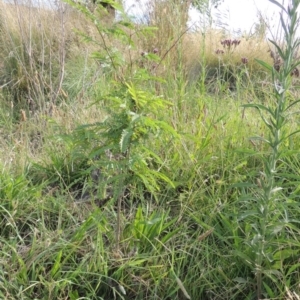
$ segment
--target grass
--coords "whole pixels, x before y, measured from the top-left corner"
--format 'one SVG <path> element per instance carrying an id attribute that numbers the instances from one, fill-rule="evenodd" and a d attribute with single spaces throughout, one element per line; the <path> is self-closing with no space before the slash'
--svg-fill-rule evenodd
<path id="1" fill-rule="evenodd" d="M 260 139 L 250 138 L 256 135 L 268 139 L 269 129 L 256 111 L 242 107 L 254 103 L 275 108 L 277 104 L 271 74 L 255 62 L 255 58 L 274 64 L 268 50 L 270 45 L 262 37 L 242 39 L 239 45 L 229 49 L 222 46 L 221 41 L 232 38 L 212 29 L 197 33 L 185 32 L 184 26 L 168 19 L 156 30 L 136 25 L 104 27 L 91 24 L 87 10 L 73 17 L 75 10 L 63 15 L 61 5 L 57 11 L 34 9 L 42 30 L 38 30 L 30 15 L 31 7 L 11 7 L 1 11 L 0 96 L 1 101 L 0 176 L 0 299 L 296 299 L 300 298 L 299 275 L 299 158 L 299 137 L 295 134 L 282 141 L 277 165 L 280 170 L 273 181 L 282 188 L 280 200 L 267 202 L 271 212 L 266 219 L 265 243 L 259 258 L 254 246 L 262 243 L 254 233 L 258 229 L 262 230 L 262 217 L 254 213 L 260 206 L 266 180 L 266 159 L 273 150 Z M 298 129 L 297 104 L 286 117 L 285 136 Z M 293 77 L 291 86 L 285 95 L 286 104 L 297 100 L 298 77 Z M 44 58 L 44 66 L 40 67 L 38 57 L 30 56 L 29 48 Z M 25 10 L 19 15 L 11 14 L 15 9 Z M 90 38 L 98 43 L 82 43 Z M 133 40 L 132 46 L 128 47 L 128 36 Z M 81 32 L 81 36 L 74 33 L 74 28 Z M 34 80 L 33 74 L 37 74 L 39 81 Z M 224 54 L 216 53 L 219 48 Z M 31 106 L 30 99 L 37 105 Z"/>

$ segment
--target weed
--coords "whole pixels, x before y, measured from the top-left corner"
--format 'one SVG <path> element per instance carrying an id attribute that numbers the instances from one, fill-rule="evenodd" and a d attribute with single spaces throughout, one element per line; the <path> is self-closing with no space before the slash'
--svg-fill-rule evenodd
<path id="1" fill-rule="evenodd" d="M 278 1 L 270 1 L 281 8 L 283 12 L 281 15 L 281 24 L 285 33 L 285 43 L 284 47 L 280 47 L 275 41 L 271 41 L 275 48 L 280 58 L 275 58 L 273 53 L 274 63 L 273 67 L 262 61 L 257 61 L 272 73 L 274 102 L 267 106 L 260 104 L 248 104 L 243 107 L 249 107 L 256 108 L 269 132 L 268 137 L 264 138 L 259 136 L 251 139 L 260 140 L 267 144 L 270 150 L 269 154 L 263 157 L 264 167 L 257 182 L 258 188 L 256 192 L 250 198 L 243 200 L 248 204 L 251 209 L 247 209 L 240 218 L 244 220 L 249 220 L 253 233 L 248 235 L 247 240 L 247 244 L 251 252 L 251 258 L 246 256 L 244 252 L 241 256 L 249 262 L 255 272 L 257 291 L 257 298 L 261 299 L 265 291 L 269 297 L 274 297 L 274 291 L 264 278 L 269 278 L 276 283 L 275 277 L 282 277 L 281 273 L 282 269 L 276 267 L 278 257 L 284 257 L 288 258 L 295 255 L 298 250 L 290 247 L 291 243 L 289 231 L 293 232 L 294 224 L 294 220 L 290 219 L 290 210 L 293 205 L 289 202 L 289 196 L 282 193 L 283 190 L 282 181 L 281 161 L 285 155 L 284 142 L 300 131 L 298 130 L 288 134 L 287 127 L 292 109 L 299 101 L 295 101 L 289 102 L 287 97 L 291 84 L 291 77 L 299 62 L 294 60 L 299 44 L 299 39 L 295 37 L 298 25 L 298 17 L 297 10 L 300 4 L 297 0 L 292 2 L 286 10 Z M 285 23 L 283 13 L 285 13 L 288 19 Z M 279 67 L 279 61 L 283 62 Z M 253 201 L 255 205 L 251 204 Z"/>

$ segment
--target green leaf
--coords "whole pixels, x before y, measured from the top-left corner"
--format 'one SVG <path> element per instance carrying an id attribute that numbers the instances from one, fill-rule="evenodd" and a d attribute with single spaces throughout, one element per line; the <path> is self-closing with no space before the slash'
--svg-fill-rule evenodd
<path id="1" fill-rule="evenodd" d="M 108 61 L 107 53 L 103 53 L 96 51 L 97 52 L 93 52 L 91 55 L 91 59 L 92 58 L 99 61 L 99 62 L 104 63 Z"/>
<path id="2" fill-rule="evenodd" d="M 51 270 L 51 275 L 53 278 L 60 269 L 61 263 L 62 252 L 63 253 L 61 249 L 57 254 L 54 265 L 53 266 Z"/>
<path id="3" fill-rule="evenodd" d="M 241 107 L 248 108 L 255 108 L 259 110 L 262 110 L 268 112 L 274 119 L 275 117 L 275 115 L 273 111 L 268 107 L 261 104 L 255 103 L 251 104 L 247 104 L 241 105 Z"/>
<path id="4" fill-rule="evenodd" d="M 293 257 L 295 258 L 299 256 L 299 250 L 285 249 L 278 251 L 273 255 L 274 260 L 282 261 L 291 257 Z"/>
<path id="5" fill-rule="evenodd" d="M 288 269 L 287 276 L 291 275 L 296 269 L 300 268 L 300 263 L 298 263 L 292 266 Z M 297 272 L 298 274 L 300 273 L 298 272 Z"/>
<path id="6" fill-rule="evenodd" d="M 237 277 L 233 279 L 233 281 L 241 284 L 249 284 L 251 283 L 247 280 L 241 277 Z"/>
<path id="7" fill-rule="evenodd" d="M 173 137 L 177 138 L 181 137 L 180 136 L 174 128 L 165 122 L 163 121 L 155 121 L 155 125 L 156 123 L 159 127 L 160 128 L 166 133 L 168 133 L 172 135 Z"/>
<path id="8" fill-rule="evenodd" d="M 280 56 L 284 61 L 286 57 L 285 56 L 280 47 L 276 42 L 269 39 L 269 40 L 275 47 Z"/>
<path id="9" fill-rule="evenodd" d="M 122 132 L 121 138 L 120 141 L 120 151 L 123 153 L 125 153 L 128 149 L 130 146 L 131 142 L 131 138 L 133 134 L 133 130 L 129 129 L 124 129 Z"/>
<path id="10" fill-rule="evenodd" d="M 138 240 L 139 239 L 141 238 L 144 231 L 145 223 L 144 224 L 145 218 L 144 220 L 143 212 L 141 206 L 139 206 L 136 213 L 134 220 L 134 230 L 135 236 Z"/>
<path id="11" fill-rule="evenodd" d="M 283 11 L 287 13 L 288 13 L 286 9 L 285 9 L 283 5 L 282 5 L 278 2 L 274 0 L 269 0 L 270 2 L 276 5 Z"/>
<path id="12" fill-rule="evenodd" d="M 147 59 L 151 61 L 159 62 L 161 58 L 157 55 L 152 53 L 148 53 L 146 56 Z"/>
<path id="13" fill-rule="evenodd" d="M 247 165 L 247 161 L 242 161 L 242 162 L 238 164 L 238 165 L 233 168 L 233 171 L 238 171 L 236 170 L 244 169 Z"/>
<path id="14" fill-rule="evenodd" d="M 162 237 L 161 241 L 164 245 L 167 242 L 173 237 L 180 231 L 183 229 L 180 226 L 174 230 L 171 231 Z"/>
<path id="15" fill-rule="evenodd" d="M 268 231 L 273 235 L 276 235 L 281 232 L 285 229 L 285 224 L 283 223 L 275 223 L 277 224 L 271 225 L 268 227 Z"/>
<path id="16" fill-rule="evenodd" d="M 284 15 L 280 14 L 280 18 L 281 26 L 282 26 L 285 33 L 286 38 L 288 35 L 289 37 L 289 32 L 285 24 L 285 19 L 284 21 L 283 16 Z"/>
<path id="17" fill-rule="evenodd" d="M 295 49 L 297 49 L 300 44 L 300 39 L 297 39 L 294 44 L 293 47 Z M 298 65 L 300 62 L 298 63 L 296 64 Z"/>
<path id="18" fill-rule="evenodd" d="M 155 195 L 156 192 L 159 191 L 159 187 L 154 177 L 150 176 L 148 175 L 150 174 L 143 174 L 134 170 L 135 174 L 139 177 L 145 186 L 149 191 L 151 193 Z"/>
<path id="19" fill-rule="evenodd" d="M 268 285 L 267 284 L 264 280 L 262 283 L 263 283 L 265 290 L 266 290 L 269 297 L 270 298 L 274 299 L 275 297 L 275 295 L 272 288 Z"/>
<path id="20" fill-rule="evenodd" d="M 247 211 L 239 215 L 238 216 L 238 221 L 241 221 L 245 219 L 246 218 L 256 216 L 260 214 L 256 211 L 258 210 L 250 210 L 248 211 Z"/>
<path id="21" fill-rule="evenodd" d="M 126 261 L 126 268 L 127 266 L 130 267 L 134 267 L 138 266 L 142 267 L 149 259 L 148 257 L 146 258 L 140 258 L 128 261 L 127 263 Z"/>
<path id="22" fill-rule="evenodd" d="M 271 268 L 272 266 L 272 269 L 279 270 L 282 268 L 282 261 L 276 261 L 272 264 Z"/>
<path id="23" fill-rule="evenodd" d="M 74 29 L 75 33 L 82 37 L 84 42 L 90 43 L 89 42 L 97 44 L 98 42 L 95 40 L 90 36 L 86 34 L 85 33 L 75 29 L 75 31 Z"/>
<path id="24" fill-rule="evenodd" d="M 93 225 L 95 221 L 93 216 L 90 216 L 77 230 L 75 234 L 72 239 L 72 242 L 76 242 L 78 243 L 82 241 L 85 236 L 87 230 Z"/>
<path id="25" fill-rule="evenodd" d="M 151 33 L 152 35 L 153 31 L 157 31 L 159 29 L 156 27 L 146 26 L 142 28 L 141 31 Z"/>
<path id="26" fill-rule="evenodd" d="M 255 260 L 251 258 L 244 252 L 238 250 L 234 250 L 233 253 L 235 255 L 241 258 L 245 264 L 251 266 L 249 267 L 254 267 L 255 265 Z"/>
<path id="27" fill-rule="evenodd" d="M 299 100 L 294 101 L 284 110 L 287 111 L 288 110 L 293 106 L 300 102 L 300 98 Z M 299 63 L 300 65 L 300 62 Z"/>
<path id="28" fill-rule="evenodd" d="M 272 66 L 265 62 L 261 60 L 257 59 L 255 59 L 255 61 L 265 68 L 271 72 L 272 72 L 272 68 L 273 70 Z"/>
<path id="29" fill-rule="evenodd" d="M 298 131 L 295 131 L 288 135 L 282 138 L 279 142 L 280 143 L 285 140 L 296 134 L 300 132 L 300 130 L 296 130 Z"/>
<path id="30" fill-rule="evenodd" d="M 133 23 L 126 20 L 120 20 L 119 22 L 118 20 L 118 24 L 127 28 L 134 29 L 135 29 L 135 28 Z M 126 35 L 128 34 L 124 31 Z"/>
<path id="31" fill-rule="evenodd" d="M 156 163 L 163 164 L 163 162 L 159 156 L 151 150 L 149 148 L 142 146 L 140 146 L 141 151 L 142 149 L 143 155 L 149 156 L 153 159 L 154 159 Z"/>
<path id="32" fill-rule="evenodd" d="M 169 177 L 162 173 L 158 171 L 153 170 L 149 170 L 149 173 L 153 175 L 153 178 L 160 179 L 167 183 L 173 188 L 175 188 L 175 184 L 173 182 Z"/>

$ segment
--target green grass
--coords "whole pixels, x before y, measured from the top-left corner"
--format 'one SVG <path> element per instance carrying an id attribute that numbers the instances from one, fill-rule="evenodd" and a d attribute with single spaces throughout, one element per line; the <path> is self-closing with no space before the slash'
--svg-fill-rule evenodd
<path id="1" fill-rule="evenodd" d="M 35 90 L 32 95 L 42 108 L 31 109 L 26 94 L 20 103 L 12 97 L 22 89 L 17 84 L 13 92 L 10 86 L 1 89 L 0 154 L 0 299 L 29 299 L 269 299 L 296 299 L 300 298 L 299 277 L 300 265 L 299 212 L 299 138 L 296 134 L 281 142 L 281 155 L 277 163 L 279 170 L 274 179 L 275 185 L 283 188 L 280 196 L 268 203 L 271 213 L 267 216 L 263 242 L 253 233 L 262 229 L 262 217 L 254 213 L 262 206 L 266 168 L 265 159 L 274 151 L 266 143 L 250 137 L 257 135 L 268 139 L 269 129 L 256 111 L 242 106 L 254 103 L 276 108 L 276 98 L 273 93 L 271 76 L 252 61 L 243 66 L 239 59 L 249 54 L 247 47 L 242 46 L 226 58 L 221 68 L 207 34 L 205 49 L 209 50 L 204 61 L 199 47 L 187 56 L 184 44 L 173 47 L 161 62 L 164 48 L 159 53 L 140 58 L 139 52 L 145 43 L 151 43 L 151 35 L 135 40 L 134 46 L 128 50 L 123 43 L 128 33 L 133 35 L 137 27 L 108 30 L 99 25 L 93 32 L 87 20 L 80 30 L 87 36 L 91 35 L 100 43 L 77 47 L 75 37 L 67 46 L 75 52 L 68 52 L 64 62 L 58 59 L 59 51 L 53 59 L 53 66 L 57 67 L 57 59 L 64 68 L 64 77 L 55 103 L 49 97 L 49 90 L 57 91 L 60 76 L 53 72 L 43 93 L 33 80 Z M 299 126 L 296 104 L 292 113 L 286 116 L 285 135 L 295 132 Z M 288 104 L 297 99 L 298 78 L 293 78 L 293 84 L 285 96 Z M 256 57 L 267 61 L 263 42 Z M 0 73 L 9 76 L 10 66 L 0 63 Z M 16 57 L 15 64 L 22 66 L 23 71 L 29 68 L 20 57 Z M 254 246 L 263 243 L 264 252 L 259 258 Z M 35 30 L 34 40 L 39 49 L 42 41 Z M 191 70 L 191 61 L 198 67 L 199 61 L 207 64 Z M 0 58 L 10 60 L 8 54 L 3 52 Z M 198 37 L 183 36 L 188 42 Z M 51 60 L 47 47 L 43 55 Z M 157 35 L 152 40 L 163 37 L 163 30 Z M 44 67 L 42 75 L 49 74 L 50 70 Z M 91 60 L 90 53 L 96 51 L 96 58 Z M 20 108 L 27 114 L 25 120 L 21 115 Z M 7 25 L 16 36 L 16 28 Z M 228 74 L 234 75 L 234 80 L 228 79 Z M 92 17 L 85 10 L 83 16 Z M 11 43 L 2 46 L 7 50 Z M 41 71 L 33 64 L 35 72 Z"/>

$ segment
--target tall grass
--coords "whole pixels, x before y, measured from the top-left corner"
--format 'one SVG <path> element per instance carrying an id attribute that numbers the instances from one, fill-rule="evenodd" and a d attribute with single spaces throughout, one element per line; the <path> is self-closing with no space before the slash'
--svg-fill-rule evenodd
<path id="1" fill-rule="evenodd" d="M 296 105 L 291 108 L 291 114 L 279 113 L 278 104 L 284 111 L 297 97 L 297 77 L 289 77 L 289 65 L 284 51 L 282 71 L 276 74 L 268 43 L 261 38 L 241 39 L 238 45 L 229 47 L 222 41 L 235 39 L 225 33 L 211 29 L 197 33 L 187 31 L 179 9 L 158 0 L 151 23 L 158 30 L 131 23 L 127 19 L 103 26 L 97 11 L 75 5 L 75 10 L 59 5 L 57 11 L 15 5 L 1 11 L 1 89 L 0 224 L 0 299 L 296 299 L 300 297 L 299 284 L 298 191 L 299 161 L 297 135 L 288 135 L 298 130 Z M 176 23 L 171 12 L 160 22 L 163 12 L 159 4 L 176 15 Z M 252 110 L 241 105 L 264 109 L 263 118 Z M 28 106 L 29 96 L 38 104 L 34 109 Z M 277 172 L 268 172 L 274 164 L 274 152 Z M 275 187 L 283 188 L 277 194 L 269 192 Z M 40 56 L 45 58 L 43 68 L 39 64 Z M 262 66 L 255 62 L 255 57 L 265 62 Z M 22 14 L 12 14 L 13 10 L 22 10 Z M 278 90 L 278 79 L 284 91 Z M 256 132 L 260 139 L 250 138 Z M 278 138 L 271 143 L 273 134 Z"/>
<path id="2" fill-rule="evenodd" d="M 8 103 L 12 106 L 16 116 L 19 117 L 19 110 L 22 108 L 27 116 L 39 110 L 45 111 L 49 111 L 51 106 L 59 103 L 61 99 L 65 101 L 68 96 L 63 87 L 63 83 L 65 76 L 65 66 L 67 58 L 78 55 L 77 49 L 80 42 L 73 30 L 74 25 L 80 26 L 80 18 L 78 18 L 78 14 L 69 10 L 61 3 L 56 7 L 48 8 L 42 3 L 36 3 L 34 5 L 30 2 L 21 5 L 2 3 L 1 5 L 1 61 L 2 59 L 0 78 L 1 86 Z M 85 20 L 85 26 L 88 31 L 89 25 Z"/>

